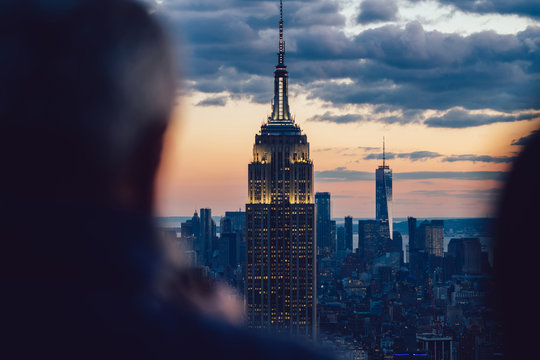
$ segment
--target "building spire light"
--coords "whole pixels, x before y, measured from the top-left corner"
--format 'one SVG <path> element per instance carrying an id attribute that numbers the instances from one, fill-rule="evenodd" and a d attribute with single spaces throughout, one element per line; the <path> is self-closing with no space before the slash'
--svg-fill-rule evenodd
<path id="1" fill-rule="evenodd" d="M 279 39 L 278 63 L 274 73 L 274 98 L 272 115 L 268 118 L 271 123 L 287 124 L 291 125 L 292 121 L 289 109 L 288 98 L 288 73 L 286 69 L 286 65 L 284 64 L 285 54 L 285 47 L 283 23 L 283 1 L 281 0 L 280 1 Z"/>
<path id="2" fill-rule="evenodd" d="M 383 169 L 385 166 L 385 138 L 383 135 Z"/>
<path id="3" fill-rule="evenodd" d="M 280 0 L 280 12 L 279 33 L 279 43 L 278 64 L 280 65 L 284 65 L 285 49 L 285 44 L 283 36 L 283 7 L 282 0 Z"/>

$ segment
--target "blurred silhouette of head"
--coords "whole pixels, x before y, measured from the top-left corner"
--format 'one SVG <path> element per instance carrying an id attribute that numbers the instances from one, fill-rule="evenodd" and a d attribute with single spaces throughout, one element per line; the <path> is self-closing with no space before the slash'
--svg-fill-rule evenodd
<path id="1" fill-rule="evenodd" d="M 506 349 L 505 358 L 512 359 L 531 358 L 536 351 L 537 332 L 531 329 L 540 321 L 540 312 L 538 308 L 537 285 L 539 271 L 538 266 L 540 255 L 540 231 L 537 224 L 540 219 L 540 131 L 536 131 L 535 135 L 529 140 L 522 152 L 514 163 L 506 184 L 499 206 L 498 220 L 496 230 L 495 266 L 501 318 L 503 322 Z"/>
<path id="2" fill-rule="evenodd" d="M 161 151 L 162 137 L 168 122 L 175 92 L 175 79 L 171 54 L 167 40 L 161 28 L 144 7 L 132 1 L 114 0 L 19 0 L 1 2 L 0 10 L 0 161 L 2 165 L 1 198 L 11 201 L 37 201 L 104 205 L 148 213 L 152 210 L 153 182 Z"/>

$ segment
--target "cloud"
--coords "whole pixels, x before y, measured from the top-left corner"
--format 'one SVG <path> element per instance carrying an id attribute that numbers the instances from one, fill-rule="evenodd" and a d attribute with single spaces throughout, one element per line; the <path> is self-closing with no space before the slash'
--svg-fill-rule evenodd
<path id="1" fill-rule="evenodd" d="M 363 151 L 368 151 L 381 150 L 381 148 L 379 147 L 372 147 L 358 146 L 357 148 Z"/>
<path id="2" fill-rule="evenodd" d="M 511 145 L 518 146 L 523 146 L 527 144 L 533 137 L 540 133 L 540 130 L 534 130 L 528 135 L 519 139 L 514 139 L 511 144 Z"/>
<path id="3" fill-rule="evenodd" d="M 394 0 L 364 0 L 360 6 L 360 13 L 357 18 L 358 23 L 362 24 L 366 24 L 375 22 L 390 21 L 396 20 L 398 11 L 398 8 Z"/>
<path id="4" fill-rule="evenodd" d="M 330 112 L 326 112 L 321 115 L 315 115 L 305 120 L 307 121 L 330 122 L 336 123 L 340 124 L 347 123 L 361 122 L 366 120 L 365 115 L 355 114 L 335 115 Z"/>
<path id="5" fill-rule="evenodd" d="M 219 96 L 217 97 L 210 97 L 203 100 L 196 104 L 196 106 L 225 106 L 227 103 L 228 97 L 226 96 Z"/>
<path id="6" fill-rule="evenodd" d="M 392 24 L 365 30 L 353 36 L 346 36 L 344 30 L 345 19 L 340 13 L 339 2 L 326 0 L 288 1 L 284 11 L 287 49 L 286 60 L 290 74 L 290 83 L 299 86 L 309 99 L 322 100 L 336 107 L 365 104 L 396 109 L 394 113 L 373 117 L 362 114 L 337 114 L 332 112 L 312 117 L 311 121 L 325 121 L 339 123 L 378 121 L 391 124 L 403 124 L 420 121 L 419 116 L 426 109 L 445 111 L 459 108 L 465 111 L 479 109 L 493 109 L 508 115 L 499 117 L 472 117 L 473 121 L 462 120 L 462 124 L 480 124 L 512 120 L 515 112 L 540 108 L 540 27 L 531 26 L 517 34 L 499 34 L 492 31 L 484 31 L 465 36 L 459 34 L 425 30 L 419 22 L 412 22 L 404 26 Z M 183 78 L 191 89 L 211 94 L 224 92 L 259 103 L 270 103 L 273 93 L 273 70 L 276 63 L 278 10 L 279 2 L 263 1 L 225 0 L 218 2 L 210 0 L 168 0 L 157 7 L 157 13 L 165 18 L 171 31 L 178 36 L 178 55 Z M 392 6 L 393 2 L 368 0 L 361 3 L 366 17 L 367 6 L 374 6 L 381 19 L 390 19 L 397 14 Z M 457 121 L 447 121 L 448 115 L 443 119 L 431 119 L 426 125 L 436 127 L 464 127 Z M 465 7 L 466 1 L 454 1 L 459 5 Z M 346 82 L 330 81 L 347 78 Z M 503 2 L 499 1 L 497 6 L 502 9 Z"/>
<path id="7" fill-rule="evenodd" d="M 404 159 L 408 159 L 412 161 L 415 161 L 431 159 L 440 157 L 444 155 L 438 153 L 429 151 L 413 151 L 415 152 L 403 153 L 391 153 L 393 152 L 386 153 L 386 159 L 390 159 L 389 160 L 397 158 Z M 382 159 L 382 153 L 372 153 L 364 157 L 364 160 Z"/>
<path id="8" fill-rule="evenodd" d="M 442 179 L 465 180 L 488 180 L 503 181 L 508 173 L 501 171 L 424 171 L 422 172 L 402 172 L 393 174 L 395 180 L 423 180 Z M 367 181 L 375 181 L 375 173 L 362 171 L 350 170 L 343 167 L 339 167 L 333 170 L 315 171 L 315 177 L 316 181 L 323 182 L 344 182 Z"/>
<path id="9" fill-rule="evenodd" d="M 396 180 L 415 180 L 438 179 L 470 180 L 487 180 L 504 181 L 505 177 L 508 173 L 501 171 L 468 171 L 458 172 L 460 171 L 434 172 L 427 171 L 423 172 L 412 172 L 394 173 Z"/>
<path id="10" fill-rule="evenodd" d="M 431 117 L 425 120 L 423 123 L 429 127 L 450 128 L 463 128 L 479 126 L 500 122 L 511 122 L 536 119 L 540 117 L 540 113 L 535 111 L 516 115 L 512 114 L 504 114 L 496 115 L 472 113 L 463 109 L 453 109 L 441 116 Z"/>
<path id="11" fill-rule="evenodd" d="M 454 155 L 446 157 L 441 161 L 446 162 L 456 162 L 467 161 L 476 162 L 497 163 L 509 163 L 513 161 L 516 157 L 501 156 L 497 157 L 485 155 L 479 155 L 466 154 L 462 155 Z"/>
<path id="12" fill-rule="evenodd" d="M 485 0 L 481 1 L 461 0 L 439 0 L 440 3 L 453 5 L 462 10 L 467 12 L 484 13 L 518 14 L 518 15 L 535 18 L 540 18 L 540 3 L 529 0 Z"/>
<path id="13" fill-rule="evenodd" d="M 415 152 L 397 153 L 390 152 L 386 153 L 386 160 L 399 159 L 407 159 L 413 161 L 424 161 L 430 159 L 442 158 L 442 162 L 475 162 L 498 163 L 511 163 L 516 157 L 502 156 L 476 155 L 472 154 L 450 155 L 444 155 L 436 152 L 428 151 L 413 151 Z M 374 152 L 367 155 L 362 159 L 366 160 L 382 160 L 382 152 Z"/>
<path id="14" fill-rule="evenodd" d="M 316 181 L 325 182 L 338 182 L 361 181 L 375 181 L 375 176 L 374 172 L 365 172 L 361 171 L 349 170 L 343 167 L 339 167 L 333 170 L 315 171 L 315 177 Z"/>
<path id="15" fill-rule="evenodd" d="M 500 193 L 502 189 L 496 188 L 489 189 L 463 190 L 414 190 L 407 193 L 414 196 L 433 197 L 443 197 L 460 198 L 469 199 L 473 198 L 478 199 L 493 199 L 497 197 Z"/>
<path id="16" fill-rule="evenodd" d="M 335 199 L 342 199 L 351 198 L 355 198 L 355 196 L 351 195 L 332 195 L 332 198 Z"/>

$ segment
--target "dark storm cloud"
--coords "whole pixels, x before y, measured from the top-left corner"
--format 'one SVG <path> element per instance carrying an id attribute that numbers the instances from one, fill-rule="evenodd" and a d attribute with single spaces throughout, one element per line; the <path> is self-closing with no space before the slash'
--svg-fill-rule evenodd
<path id="1" fill-rule="evenodd" d="M 376 22 L 396 20 L 398 11 L 398 8 L 394 0 L 364 0 L 360 6 L 360 13 L 357 18 L 358 23 L 364 24 Z"/>
<path id="2" fill-rule="evenodd" d="M 402 111 L 402 116 L 390 115 L 374 119 L 386 123 L 407 123 L 419 121 L 418 114 L 425 109 L 449 110 L 458 107 L 469 110 L 490 108 L 507 113 L 507 117 L 486 119 L 476 118 L 476 123 L 503 121 L 511 121 L 512 112 L 540 108 L 538 94 L 540 90 L 540 27 L 530 27 L 518 34 L 504 35 L 486 31 L 465 36 L 426 30 L 418 23 L 414 22 L 403 27 L 392 25 L 366 30 L 353 37 L 346 37 L 342 30 L 344 19 L 335 0 L 286 1 L 284 12 L 287 53 L 291 84 L 300 84 L 310 99 L 320 99 L 338 106 L 353 104 L 371 104 L 382 107 L 389 106 Z M 181 40 L 179 56 L 182 68 L 182 75 L 192 89 L 209 93 L 229 92 L 233 95 L 264 103 L 272 99 L 272 75 L 276 60 L 279 1 L 224 0 L 219 2 L 208 0 L 171 0 L 158 7 L 158 13 L 165 17 L 171 29 Z M 361 115 L 337 115 L 330 113 L 310 120 L 341 122 L 374 121 Z M 457 127 L 451 122 L 432 119 L 428 126 Z M 348 82 L 331 82 L 327 80 L 348 78 Z M 366 1 L 381 7 L 387 2 Z"/>
<path id="3" fill-rule="evenodd" d="M 483 32 L 465 36 L 441 33 L 436 31 L 425 31 L 419 23 L 410 23 L 404 29 L 393 25 L 365 31 L 351 41 L 356 45 L 343 51 L 344 61 L 305 62 L 301 64 L 300 77 L 316 74 L 320 77 L 350 77 L 352 82 L 345 83 L 315 83 L 307 85 L 313 98 L 319 97 L 337 104 L 384 104 L 409 109 L 435 109 L 444 110 L 459 106 L 469 109 L 493 108 L 503 111 L 514 111 L 520 109 L 539 108 L 539 87 L 540 28 L 530 28 L 516 35 L 502 35 L 491 32 Z M 320 53 L 323 49 L 312 49 L 311 54 Z M 406 121 L 409 119 L 388 119 L 392 122 Z M 363 61 L 348 59 L 355 56 Z"/>
<path id="4" fill-rule="evenodd" d="M 540 3 L 533 0 L 485 0 L 481 1 L 463 0 L 438 0 L 442 4 L 448 4 L 453 5 L 462 10 L 467 12 L 484 13 L 518 14 L 518 15 L 536 18 L 540 18 Z"/>
<path id="5" fill-rule="evenodd" d="M 456 171 L 436 172 L 424 171 L 426 172 L 410 172 L 394 173 L 394 180 L 421 180 L 442 179 L 465 180 L 487 180 L 504 181 L 505 177 L 507 173 L 500 171 L 466 171 L 460 172 Z M 370 172 L 350 170 L 343 167 L 339 167 L 333 170 L 316 171 L 315 174 L 316 181 L 323 182 L 343 182 L 366 181 L 372 181 L 376 178 L 374 172 Z"/>
<path id="6" fill-rule="evenodd" d="M 527 144 L 536 134 L 540 133 L 540 130 L 534 130 L 528 135 L 519 139 L 514 139 L 511 144 L 511 145 L 518 146 L 523 146 Z"/>
<path id="7" fill-rule="evenodd" d="M 441 161 L 446 162 L 460 162 L 464 161 L 475 162 L 498 163 L 510 163 L 516 158 L 507 156 L 501 156 L 497 157 L 495 156 L 481 155 L 465 154 L 463 155 L 454 155 L 446 157 Z"/>

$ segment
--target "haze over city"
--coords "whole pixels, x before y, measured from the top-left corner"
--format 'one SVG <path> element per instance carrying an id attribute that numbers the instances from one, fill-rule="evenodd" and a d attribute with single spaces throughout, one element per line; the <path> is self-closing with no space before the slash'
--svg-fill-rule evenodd
<path id="1" fill-rule="evenodd" d="M 539 5 L 481 7 L 455 1 L 316 1 L 287 1 L 284 17 L 291 113 L 309 138 L 315 174 L 315 191 L 332 193 L 332 216 L 374 217 L 375 199 L 374 172 L 381 162 L 382 138 L 386 138 L 387 160 L 394 173 L 393 217 L 483 217 L 494 215 L 493 205 L 511 162 L 525 140 L 540 124 L 538 99 L 538 67 L 534 65 L 540 54 Z M 157 187 L 157 213 L 163 216 L 188 215 L 203 207 L 211 208 L 217 216 L 228 210 L 243 209 L 247 201 L 247 165 L 251 159 L 254 136 L 271 111 L 279 6 L 277 1 L 163 1 L 153 2 L 154 9 L 167 23 L 174 37 L 181 76 L 181 88 L 178 93 L 179 107 L 169 132 Z"/>

